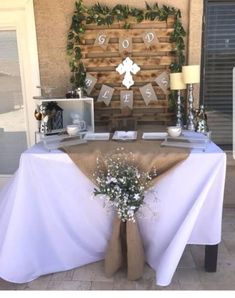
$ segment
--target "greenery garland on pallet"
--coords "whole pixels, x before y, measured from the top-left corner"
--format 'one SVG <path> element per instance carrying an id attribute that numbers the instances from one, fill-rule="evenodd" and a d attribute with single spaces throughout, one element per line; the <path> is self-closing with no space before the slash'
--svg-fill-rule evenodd
<path id="1" fill-rule="evenodd" d="M 131 25 L 127 22 L 129 17 L 135 17 L 137 24 L 145 20 L 158 21 L 167 21 L 170 16 L 176 17 L 173 28 L 174 29 L 170 37 L 170 41 L 175 44 L 174 51 L 176 55 L 176 61 L 169 66 L 171 72 L 180 72 L 185 62 L 185 54 L 184 56 L 185 44 L 183 38 L 186 34 L 181 21 L 181 14 L 180 10 L 173 7 L 165 6 L 160 7 L 157 3 L 150 6 L 146 1 L 146 9 L 131 8 L 127 5 L 117 5 L 112 8 L 98 3 L 89 8 L 85 7 L 82 0 L 75 2 L 75 9 L 68 35 L 67 50 L 67 54 L 71 57 L 70 62 L 70 68 L 72 73 L 71 82 L 75 87 L 85 87 L 85 80 L 86 74 L 84 66 L 82 62 L 82 53 L 79 44 L 82 44 L 81 36 L 85 33 L 87 24 L 107 25 L 110 26 L 116 21 L 125 21 L 123 29 L 130 29 Z M 173 108 L 175 100 L 174 101 L 175 95 L 173 91 L 169 97 L 169 108 Z"/>

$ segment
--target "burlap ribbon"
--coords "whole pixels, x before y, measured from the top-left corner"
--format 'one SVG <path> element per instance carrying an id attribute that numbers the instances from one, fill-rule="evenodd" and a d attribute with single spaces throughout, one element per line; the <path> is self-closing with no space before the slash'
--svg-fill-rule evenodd
<path id="1" fill-rule="evenodd" d="M 102 141 L 91 141 L 87 143 L 66 147 L 60 148 L 65 151 L 69 156 L 72 160 L 79 168 L 93 183 L 97 185 L 95 178 L 93 175 L 96 169 L 97 165 L 97 157 L 105 157 L 109 152 L 114 152 L 116 148 L 124 148 L 126 152 L 132 152 L 140 170 L 144 172 L 150 172 L 154 169 L 157 169 L 158 177 L 163 174 L 170 169 L 171 169 L 180 162 L 186 159 L 189 153 L 188 149 L 181 148 L 161 147 L 161 141 L 152 141 L 138 140 L 134 142 L 130 142 Z M 154 178 L 153 185 L 156 181 Z"/>
<path id="2" fill-rule="evenodd" d="M 111 237 L 109 241 L 105 256 L 105 276 L 110 277 L 122 267 L 127 267 L 127 276 L 129 280 L 137 280 L 142 276 L 145 262 L 144 251 L 140 235 L 138 228 L 138 224 L 130 221 L 122 222 L 118 216 L 115 216 L 113 224 L 113 228 Z"/>
<path id="3" fill-rule="evenodd" d="M 137 140 L 139 141 L 132 142 L 98 141 L 62 148 L 85 175 L 96 184 L 97 183 L 93 175 L 96 169 L 97 157 L 104 156 L 113 151 L 118 147 L 123 147 L 126 152 L 132 152 L 136 161 L 138 161 L 138 165 L 141 170 L 145 172 L 150 172 L 154 169 L 157 170 L 158 176 L 152 182 L 153 185 L 159 177 L 180 162 L 186 159 L 189 153 L 189 149 L 165 148 L 160 147 L 161 141 L 151 141 Z M 112 276 L 117 270 L 126 265 L 128 278 L 130 280 L 137 280 L 142 276 L 145 260 L 143 246 L 139 232 L 137 222 L 134 223 L 129 221 L 125 223 L 123 222 L 116 216 L 113 223 L 113 228 L 106 252 L 105 259 L 105 273 L 107 277 Z"/>

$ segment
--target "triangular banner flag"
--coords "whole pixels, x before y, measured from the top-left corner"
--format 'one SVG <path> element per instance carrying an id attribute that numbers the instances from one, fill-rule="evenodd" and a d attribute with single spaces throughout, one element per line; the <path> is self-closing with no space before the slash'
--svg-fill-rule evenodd
<path id="1" fill-rule="evenodd" d="M 132 38 L 130 37 L 120 37 L 119 40 L 119 51 L 121 54 L 124 53 L 131 53 L 132 51 Z"/>
<path id="2" fill-rule="evenodd" d="M 148 30 L 143 33 L 143 40 L 147 48 L 151 48 L 150 47 L 155 45 L 159 43 L 158 37 L 157 36 L 155 32 L 155 31 Z"/>
<path id="3" fill-rule="evenodd" d="M 151 102 L 149 101 L 157 101 L 157 97 L 155 92 L 150 82 L 149 84 L 147 84 L 139 88 L 140 91 L 147 107 L 149 103 Z"/>
<path id="4" fill-rule="evenodd" d="M 155 81 L 163 91 L 163 92 L 167 95 L 169 91 L 168 92 L 170 81 L 169 74 L 166 72 L 164 72 L 160 74 L 155 80 Z"/>
<path id="5" fill-rule="evenodd" d="M 97 36 L 94 44 L 95 46 L 99 46 L 103 49 L 106 50 L 107 46 L 108 46 L 109 38 L 108 33 L 107 35 L 106 31 L 100 31 Z"/>
<path id="6" fill-rule="evenodd" d="M 133 91 L 121 91 L 120 94 L 121 108 L 128 107 L 131 109 L 133 109 Z"/>
<path id="7" fill-rule="evenodd" d="M 102 85 L 102 87 L 99 94 L 97 101 L 100 102 L 104 102 L 106 105 L 107 106 L 109 105 L 113 95 L 114 90 L 115 89 L 106 85 Z"/>
<path id="8" fill-rule="evenodd" d="M 86 86 L 85 89 L 88 95 L 90 95 L 90 94 L 94 87 L 97 81 L 97 78 L 93 76 L 88 73 L 87 72 L 85 82 Z"/>

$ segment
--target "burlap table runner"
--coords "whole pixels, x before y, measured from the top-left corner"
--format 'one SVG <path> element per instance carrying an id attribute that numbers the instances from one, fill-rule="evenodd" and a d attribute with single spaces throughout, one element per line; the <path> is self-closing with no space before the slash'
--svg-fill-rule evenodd
<path id="1" fill-rule="evenodd" d="M 100 141 L 93 141 L 86 143 L 62 148 L 85 175 L 96 184 L 97 183 L 93 175 L 97 166 L 97 157 L 104 157 L 109 153 L 113 151 L 117 148 L 124 148 L 124 152 L 132 152 L 136 161 L 138 161 L 138 165 L 139 169 L 145 172 L 151 172 L 156 169 L 158 176 L 152 180 L 152 184 L 155 184 L 157 179 L 175 166 L 180 162 L 186 159 L 189 154 L 189 150 L 165 147 L 160 147 L 161 141 L 152 141 L 139 140 L 132 142 Z M 127 266 L 127 274 L 129 280 L 137 280 L 142 276 L 145 260 L 143 247 L 137 224 L 129 221 L 125 223 L 123 222 L 116 216 L 113 223 L 113 228 L 106 252 L 105 259 L 105 274 L 109 277 L 113 275 L 117 270 L 123 266 Z"/>

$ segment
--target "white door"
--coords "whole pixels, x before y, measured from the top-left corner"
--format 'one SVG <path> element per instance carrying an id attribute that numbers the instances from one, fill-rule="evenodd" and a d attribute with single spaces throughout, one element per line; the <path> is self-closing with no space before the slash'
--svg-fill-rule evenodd
<path id="1" fill-rule="evenodd" d="M 36 130 L 36 122 L 33 115 L 35 106 L 33 96 L 38 94 L 36 86 L 40 84 L 37 52 L 35 27 L 34 23 L 33 0 L 13 0 L 11 1 L 0 1 L 0 186 L 17 170 L 21 153 L 34 143 L 34 134 Z"/>
<path id="2" fill-rule="evenodd" d="M 22 95 L 21 80 L 17 43 L 16 30 L 0 30 L 0 149 L 1 147 L 0 156 L 0 175 L 10 175 L 14 173 L 18 167 L 20 155 L 28 146 L 27 139 L 27 135 L 25 109 Z"/>

